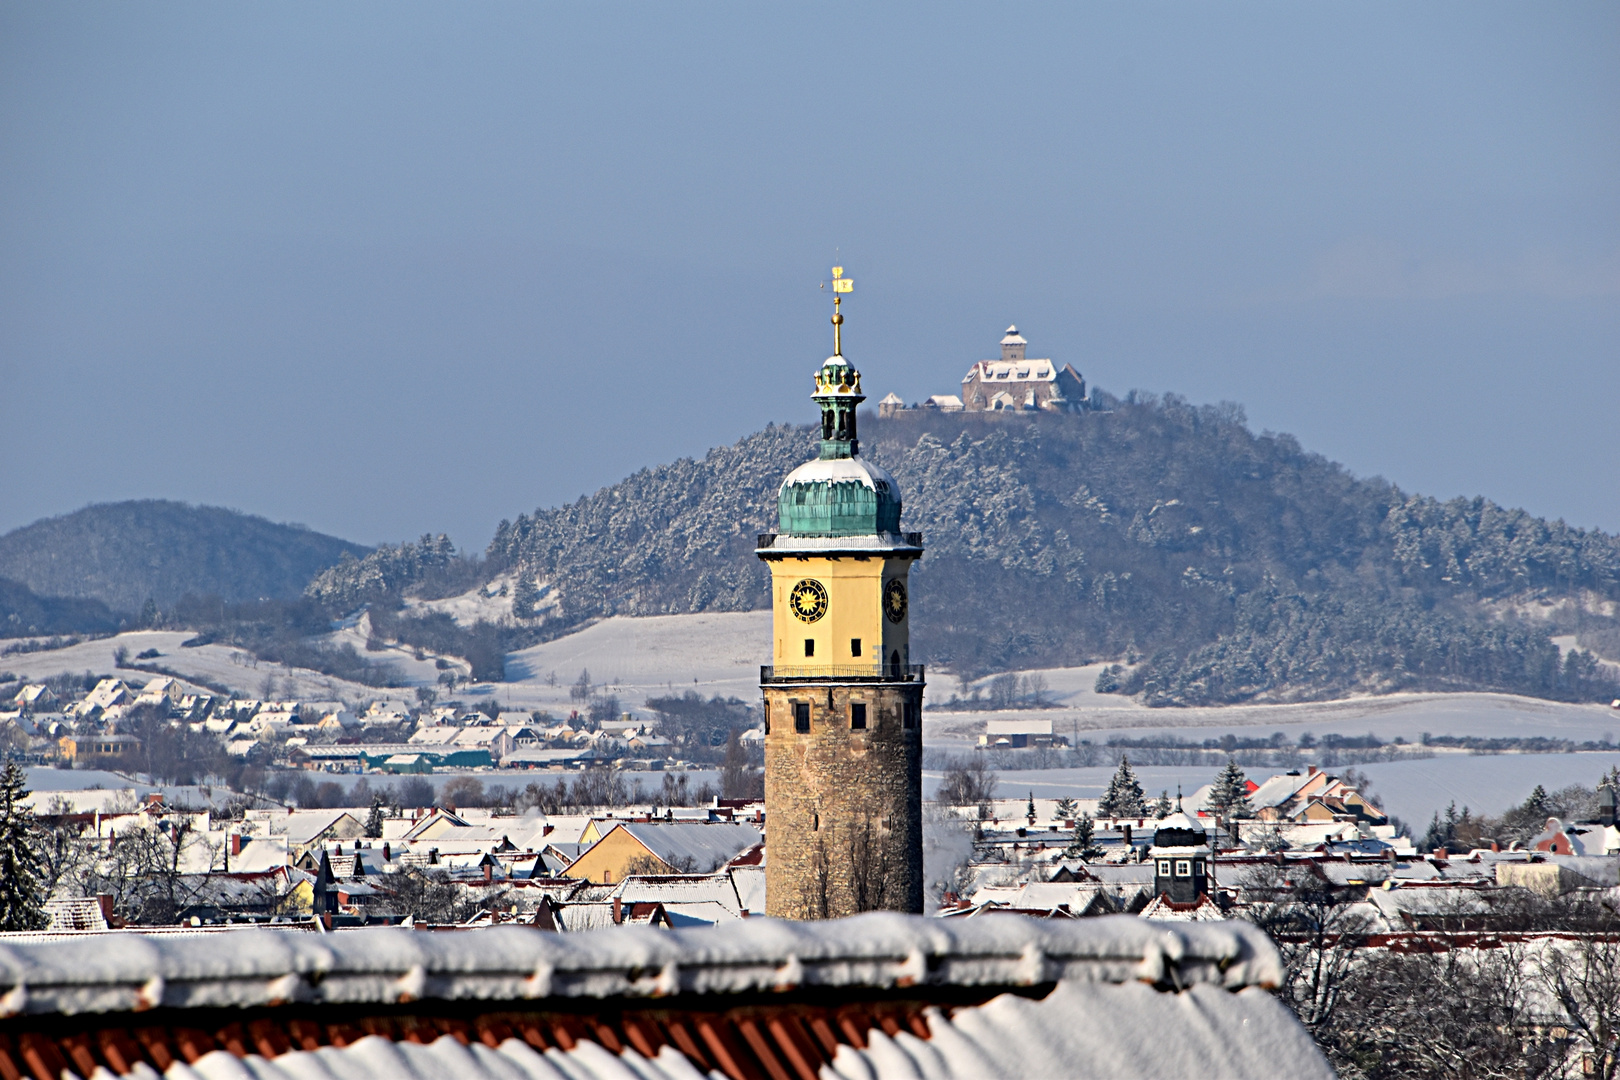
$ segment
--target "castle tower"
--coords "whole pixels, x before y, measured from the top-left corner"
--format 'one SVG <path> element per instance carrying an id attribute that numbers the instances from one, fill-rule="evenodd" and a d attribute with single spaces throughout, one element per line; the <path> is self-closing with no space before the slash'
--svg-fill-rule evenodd
<path id="1" fill-rule="evenodd" d="M 774 662 L 761 670 L 766 726 L 767 914 L 792 919 L 835 918 L 875 909 L 923 911 L 921 819 L 921 715 L 924 670 L 909 659 L 908 570 L 922 552 L 920 533 L 900 533 L 901 491 L 887 471 L 859 458 L 855 408 L 863 401 L 859 374 L 841 354 L 841 298 L 851 283 L 833 268 L 835 352 L 816 373 L 813 399 L 821 410 L 821 454 L 789 474 L 778 492 L 780 533 L 761 536 L 756 554 L 768 564 L 772 575 Z"/>

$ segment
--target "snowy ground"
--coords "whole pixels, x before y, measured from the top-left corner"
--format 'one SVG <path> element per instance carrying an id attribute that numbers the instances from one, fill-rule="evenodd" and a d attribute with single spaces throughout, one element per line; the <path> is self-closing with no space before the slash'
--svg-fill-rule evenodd
<path id="1" fill-rule="evenodd" d="M 1538 784 L 1550 791 L 1577 783 L 1592 787 L 1611 766 L 1620 765 L 1620 751 L 1608 753 L 1473 755 L 1453 752 L 1428 759 L 1366 764 L 1355 767 L 1372 779 L 1371 791 L 1387 810 L 1421 832 L 1436 811 L 1443 812 L 1449 803 L 1494 815 L 1524 800 Z M 1001 772 L 997 795 L 1002 798 L 1020 798 L 1032 793 L 1036 798 L 1101 797 L 1115 768 L 1101 767 Z M 1174 799 L 1178 783 L 1188 796 L 1215 778 L 1215 767 L 1143 767 L 1135 769 L 1144 789 L 1152 798 L 1167 790 Z M 943 774 L 937 771 L 924 772 L 924 797 L 931 797 Z M 1257 768 L 1247 771 L 1256 783 L 1264 781 L 1273 770 Z"/>
<path id="2" fill-rule="evenodd" d="M 161 654 L 157 659 L 128 662 L 151 664 L 238 690 L 243 697 L 260 698 L 268 676 L 276 679 L 275 697 L 283 699 L 364 701 L 379 696 L 378 690 L 315 672 L 262 662 L 235 648 L 221 645 L 181 648 L 180 643 L 194 635 L 187 632 L 139 631 L 87 642 L 64 649 L 0 657 L 0 672 L 9 672 L 32 681 L 58 674 L 90 672 L 100 676 L 116 676 L 136 686 L 155 676 L 141 671 L 117 669 L 113 654 L 118 646 L 127 649 L 130 657 L 154 647 Z"/>
<path id="3" fill-rule="evenodd" d="M 1620 735 L 1620 711 L 1600 704 L 1568 704 L 1506 694 L 1464 693 L 1456 694 L 1399 694 L 1320 703 L 1175 709 L 1148 709 L 1116 697 L 1095 695 L 1105 704 L 1083 707 L 974 713 L 925 712 L 925 736 L 932 747 L 963 750 L 974 742 L 989 718 L 1052 719 L 1054 732 L 1070 739 L 1104 743 L 1111 737 L 1171 736 L 1196 743 L 1230 732 L 1242 737 L 1266 737 L 1281 731 L 1291 743 L 1304 733 L 1356 736 L 1371 733 L 1388 742 L 1399 736 L 1415 743 L 1422 733 L 1505 737 L 1544 736 L 1584 741 Z"/>
<path id="4" fill-rule="evenodd" d="M 1112 736 L 1163 735 L 1198 741 L 1231 733 L 1252 738 L 1282 732 L 1291 743 L 1303 733 L 1417 739 L 1424 733 L 1499 737 L 1542 735 L 1581 741 L 1620 736 L 1620 711 L 1600 705 L 1574 705 L 1499 694 L 1403 694 L 1324 703 L 1154 710 L 1092 689 L 1101 665 L 1025 672 L 1044 676 L 1056 707 L 1040 710 L 958 712 L 933 709 L 925 713 L 925 740 L 930 749 L 967 752 L 990 717 L 1050 719 L 1060 735 L 1102 743 Z M 569 689 L 583 669 L 618 696 L 623 710 L 645 713 L 647 698 L 686 691 L 756 701 L 758 666 L 767 655 L 771 613 L 759 612 L 607 619 L 572 635 L 510 655 L 507 683 L 460 686 L 454 696 L 472 705 L 491 698 L 514 710 L 542 709 L 563 717 L 578 706 Z M 0 669 L 34 680 L 61 672 L 109 674 L 144 682 L 144 673 L 114 670 L 113 649 L 122 645 L 132 655 L 151 647 L 163 654 L 152 663 L 234 688 L 247 697 L 261 697 L 267 675 L 277 679 L 277 697 L 363 702 L 382 697 L 408 699 L 414 686 L 434 686 L 440 673 L 431 654 L 419 661 L 409 649 L 365 654 L 396 663 L 411 686 L 383 691 L 309 672 L 261 663 L 225 645 L 181 649 L 186 633 L 146 630 L 54 651 L 0 657 Z M 1591 784 L 1620 754 L 1474 756 L 1457 754 L 1434 760 L 1365 765 L 1397 816 L 1422 821 L 1451 800 L 1493 813 L 1521 799 L 1536 785 Z M 1110 770 L 1080 769 L 1057 773 L 1004 773 L 1003 795 L 1097 795 Z M 1209 780 L 1208 769 L 1143 769 L 1144 784 L 1153 792 L 1183 783 L 1190 792 Z M 928 699 L 940 703 L 961 690 L 953 677 L 931 669 Z M 361 620 L 332 635 L 363 651 L 369 627 Z M 460 603 L 458 615 L 484 614 Z M 510 780 L 521 786 L 536 777 L 523 775 Z"/>

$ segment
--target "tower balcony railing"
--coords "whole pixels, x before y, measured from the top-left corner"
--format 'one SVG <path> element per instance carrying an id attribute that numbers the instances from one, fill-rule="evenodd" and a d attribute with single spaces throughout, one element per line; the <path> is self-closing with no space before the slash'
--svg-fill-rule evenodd
<path id="1" fill-rule="evenodd" d="M 767 533 L 765 534 L 756 534 L 756 549 L 762 549 L 773 548 L 780 534 Z M 923 543 L 923 533 L 919 531 L 913 531 L 900 534 L 903 538 L 905 544 L 914 547 L 921 547 Z"/>
<path id="2" fill-rule="evenodd" d="M 761 667 L 761 683 L 786 682 L 866 680 L 897 682 L 924 682 L 924 664 L 882 664 L 806 665 L 765 665 Z"/>

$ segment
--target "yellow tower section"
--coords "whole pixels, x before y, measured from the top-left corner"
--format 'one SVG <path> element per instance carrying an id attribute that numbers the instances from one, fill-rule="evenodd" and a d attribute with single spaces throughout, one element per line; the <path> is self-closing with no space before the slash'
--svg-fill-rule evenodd
<path id="1" fill-rule="evenodd" d="M 774 646 L 772 663 L 778 674 L 806 677 L 891 677 L 910 662 L 908 569 L 917 554 L 907 553 L 888 558 L 878 554 L 789 555 L 769 563 L 772 577 Z"/>

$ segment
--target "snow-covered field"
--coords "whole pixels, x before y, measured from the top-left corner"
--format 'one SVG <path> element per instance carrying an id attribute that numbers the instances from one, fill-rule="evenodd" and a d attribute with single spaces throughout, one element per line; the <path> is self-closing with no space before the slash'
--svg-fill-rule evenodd
<path id="1" fill-rule="evenodd" d="M 157 649 L 161 655 L 154 660 L 128 662 L 149 663 L 234 689 L 247 697 L 260 697 L 268 676 L 276 680 L 275 696 L 284 699 L 365 701 L 378 695 L 378 690 L 308 670 L 261 662 L 233 647 L 213 645 L 182 649 L 179 644 L 194 635 L 187 632 L 161 631 L 138 631 L 83 643 L 63 649 L 0 657 L 0 672 L 10 672 L 32 681 L 63 673 L 110 675 L 138 684 L 154 676 L 138 671 L 117 669 L 113 653 L 118 646 L 126 649 L 131 658 L 148 649 Z"/>
<path id="2" fill-rule="evenodd" d="M 925 733 L 931 745 L 947 749 L 964 748 L 973 743 L 989 718 L 1051 719 L 1054 731 L 1076 742 L 1083 739 L 1102 744 L 1112 737 L 1172 736 L 1197 743 L 1230 732 L 1242 737 L 1265 737 L 1280 731 L 1292 742 L 1305 733 L 1356 736 L 1371 733 L 1388 742 L 1399 735 L 1414 743 L 1422 733 L 1505 737 L 1544 736 L 1583 741 L 1620 736 L 1620 711 L 1600 704 L 1570 704 L 1505 694 L 1462 693 L 1454 694 L 1399 694 L 1317 703 L 1172 709 L 1148 709 L 1112 696 L 1092 695 L 1100 704 L 1039 710 L 925 713 Z"/>
<path id="3" fill-rule="evenodd" d="M 1477 813 L 1498 814 L 1525 799 L 1538 784 L 1550 791 L 1577 783 L 1592 787 L 1611 766 L 1620 765 L 1620 752 L 1607 753 L 1473 755 L 1453 752 L 1427 759 L 1377 763 L 1355 766 L 1372 780 L 1371 790 L 1388 812 L 1402 819 L 1420 833 L 1435 812 L 1443 812 L 1452 801 Z M 1084 768 L 1001 772 L 997 795 L 1002 798 L 1021 798 L 1032 793 L 1036 798 L 1099 797 L 1106 789 L 1115 767 L 1101 766 Z M 1135 768 L 1143 787 L 1151 798 L 1166 790 L 1174 798 L 1178 784 L 1188 796 L 1215 778 L 1216 767 L 1164 767 L 1146 766 Z M 924 794 L 931 797 L 943 774 L 928 770 L 924 775 Z M 1259 768 L 1247 770 L 1251 780 L 1262 783 L 1273 771 Z"/>
<path id="4" fill-rule="evenodd" d="M 1170 736 L 1199 741 L 1229 733 L 1250 737 L 1282 732 L 1291 743 L 1304 733 L 1402 737 L 1414 743 L 1423 733 L 1511 737 L 1539 735 L 1583 741 L 1620 736 L 1620 712 L 1602 705 L 1577 705 L 1499 694 L 1403 694 L 1323 703 L 1153 710 L 1092 689 L 1101 665 L 1028 671 L 1045 677 L 1054 708 L 1039 710 L 925 713 L 925 739 L 930 748 L 967 752 L 990 717 L 1052 719 L 1056 733 L 1101 744 L 1113 736 Z M 759 663 L 768 656 L 770 613 L 759 612 L 607 619 L 566 637 L 514 653 L 508 659 L 509 682 L 458 687 L 454 697 L 472 704 L 495 698 L 503 707 L 564 715 L 578 706 L 569 689 L 585 669 L 597 687 L 608 686 L 626 711 L 644 711 L 647 698 L 686 691 L 756 700 Z M 185 632 L 142 631 L 53 651 L 0 658 L 0 668 L 33 680 L 61 672 L 114 674 L 113 650 L 121 645 L 132 655 L 151 647 L 163 654 L 153 663 L 258 697 L 269 675 L 277 681 L 276 696 L 360 703 L 381 697 L 409 698 L 412 686 L 434 686 L 440 673 L 431 656 L 416 661 L 412 651 L 391 649 L 365 655 L 397 663 L 411 687 L 384 691 L 314 673 L 255 661 L 234 648 L 214 645 L 182 650 Z M 1494 813 L 1521 799 L 1539 782 L 1551 788 L 1578 781 L 1590 785 L 1620 754 L 1470 756 L 1456 753 L 1427 761 L 1367 765 L 1393 813 L 1409 820 L 1423 819 L 1452 800 Z M 1097 794 L 1107 782 L 1108 769 L 1077 769 L 1057 775 L 1032 772 L 1004 773 L 1003 794 Z M 1207 769 L 1143 769 L 1144 784 L 1155 792 L 1181 783 L 1190 791 L 1208 781 Z M 954 679 L 938 669 L 930 671 L 929 700 L 939 703 L 960 690 Z M 363 651 L 368 630 L 363 620 L 331 635 Z M 125 671 L 125 679 L 145 679 L 142 673 Z"/>

